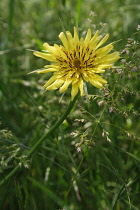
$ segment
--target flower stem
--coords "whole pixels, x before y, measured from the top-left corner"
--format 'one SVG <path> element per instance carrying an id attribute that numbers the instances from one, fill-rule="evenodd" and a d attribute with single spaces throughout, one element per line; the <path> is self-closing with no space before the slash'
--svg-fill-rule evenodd
<path id="1" fill-rule="evenodd" d="M 75 103 L 78 96 L 78 94 L 77 94 L 72 102 L 71 100 L 67 108 L 63 114 L 57 122 L 52 126 L 48 132 L 43 135 L 33 147 L 30 151 L 26 157 L 23 161 L 29 160 L 29 159 L 37 150 L 40 146 L 47 138 L 47 137 L 59 127 L 67 117 L 72 109 Z M 21 165 L 19 164 L 0 182 L 0 186 L 1 186 L 13 176 L 21 167 Z"/>
<path id="2" fill-rule="evenodd" d="M 40 138 L 40 139 L 34 146 L 30 151 L 27 156 L 26 159 L 30 158 L 32 155 L 39 147 L 42 143 L 43 142 L 45 141 L 48 136 L 60 126 L 69 114 L 73 107 L 75 103 L 78 96 L 78 94 L 74 99 L 72 102 L 71 100 L 67 108 L 61 117 L 54 125 L 54 126 L 51 127 L 49 131 Z"/>

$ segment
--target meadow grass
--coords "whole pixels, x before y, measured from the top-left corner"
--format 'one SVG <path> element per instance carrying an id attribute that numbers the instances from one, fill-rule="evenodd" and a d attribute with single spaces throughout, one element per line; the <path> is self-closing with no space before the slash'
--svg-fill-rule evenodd
<path id="1" fill-rule="evenodd" d="M 140 210 L 140 134 L 140 90 L 139 81 L 140 27 L 139 23 L 140 17 L 140 5 L 138 0 L 115 1 L 105 0 L 99 1 L 71 0 L 32 0 L 28 1 L 10 0 L 1 0 L 0 5 L 0 75 L 0 179 L 3 183 L 0 188 L 0 209 L 19 210 L 37 209 L 46 210 L 86 210 L 121 210 L 125 209 Z M 43 49 L 42 44 L 47 41 L 50 45 L 55 43 L 60 44 L 58 36 L 61 31 L 66 30 L 72 31 L 75 24 L 79 29 L 79 34 L 84 35 L 88 28 L 92 29 L 93 35 L 98 28 L 101 35 L 110 34 L 109 42 L 116 41 L 114 49 L 120 51 L 121 57 L 116 63 L 116 68 L 107 70 L 104 77 L 109 83 L 104 90 L 99 90 L 87 83 L 88 96 L 78 98 L 70 114 L 62 124 L 50 135 L 46 139 L 36 152 L 29 159 L 25 158 L 38 141 L 62 115 L 69 103 L 70 97 L 70 89 L 63 95 L 56 91 L 45 91 L 42 87 L 50 77 L 51 73 L 45 75 L 29 74 L 31 71 L 42 68 L 47 62 L 34 56 L 32 51 Z M 18 165 L 18 170 L 8 179 L 4 180 Z"/>

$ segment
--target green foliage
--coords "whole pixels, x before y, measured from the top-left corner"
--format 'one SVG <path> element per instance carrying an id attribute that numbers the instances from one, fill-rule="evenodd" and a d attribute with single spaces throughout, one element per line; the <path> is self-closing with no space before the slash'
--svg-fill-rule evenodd
<path id="1" fill-rule="evenodd" d="M 32 0 L 28 1 L 12 0 L 1 0 L 0 5 L 0 29 L 1 33 L 0 42 L 0 120 L 0 176 L 2 181 L 18 164 L 22 168 L 0 188 L 0 209 L 15 209 L 54 210 L 58 209 L 75 210 L 105 210 L 140 209 L 140 157 L 139 153 L 140 141 L 140 106 L 139 65 L 140 44 L 139 40 L 140 30 L 139 22 L 140 16 L 140 6 L 138 0 L 128 0 L 124 1 L 106 0 L 96 1 L 76 0 Z M 51 44 L 59 43 L 58 35 L 63 29 L 72 31 L 75 24 L 79 26 L 79 33 L 83 35 L 89 26 L 94 33 L 98 28 L 100 34 L 110 33 L 110 41 L 116 41 L 115 50 L 120 50 L 121 58 L 116 64 L 116 68 L 108 69 L 104 75 L 108 83 L 103 91 L 87 85 L 89 96 L 79 98 L 72 112 L 59 128 L 51 135 L 47 139 L 29 161 L 22 162 L 33 146 L 61 116 L 66 108 L 70 97 L 69 90 L 62 97 L 58 91 L 44 91 L 42 86 L 50 75 L 27 74 L 32 71 L 43 67 L 47 63 L 42 59 L 37 58 L 32 54 L 32 50 L 43 50 L 42 45 L 45 41 Z"/>

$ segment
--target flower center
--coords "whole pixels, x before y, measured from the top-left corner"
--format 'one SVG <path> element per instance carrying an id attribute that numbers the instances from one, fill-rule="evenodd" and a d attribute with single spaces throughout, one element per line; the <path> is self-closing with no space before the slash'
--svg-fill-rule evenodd
<path id="1" fill-rule="evenodd" d="M 73 62 L 74 66 L 76 69 L 76 70 L 80 70 L 80 64 L 81 64 L 79 59 L 75 58 Z"/>

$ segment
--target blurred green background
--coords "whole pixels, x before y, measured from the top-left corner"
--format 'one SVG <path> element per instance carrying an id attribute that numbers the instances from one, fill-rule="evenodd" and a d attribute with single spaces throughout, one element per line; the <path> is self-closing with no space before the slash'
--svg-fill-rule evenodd
<path id="1" fill-rule="evenodd" d="M 88 84 L 88 89 L 91 99 L 79 98 L 73 110 L 68 118 L 53 135 L 49 137 L 30 161 L 25 163 L 23 168 L 0 188 L 0 209 L 27 209 L 55 210 L 59 209 L 74 210 L 107 210 L 140 209 L 140 137 L 140 121 L 139 117 L 140 105 L 140 61 L 140 47 L 139 42 L 140 32 L 140 5 L 138 0 L 102 0 L 98 1 L 90 0 L 0 0 L 0 7 L 0 127 L 0 176 L 2 180 L 22 159 L 43 134 L 49 129 L 62 114 L 69 102 L 70 94 L 70 89 L 62 97 L 58 90 L 54 91 L 44 91 L 42 86 L 51 74 L 42 75 L 34 74 L 27 75 L 32 71 L 41 68 L 46 65 L 46 61 L 33 56 L 33 50 L 43 50 L 42 44 L 47 41 L 51 46 L 55 43 L 60 44 L 58 37 L 63 28 L 72 32 L 75 25 L 79 28 L 79 35 L 84 36 L 88 28 L 92 29 L 93 35 L 97 29 L 101 35 L 110 34 L 108 42 L 118 41 L 115 45 L 115 50 L 121 51 L 121 59 L 116 63 L 118 67 L 114 70 L 109 70 L 103 75 L 109 82 L 106 91 L 101 91 Z"/>

